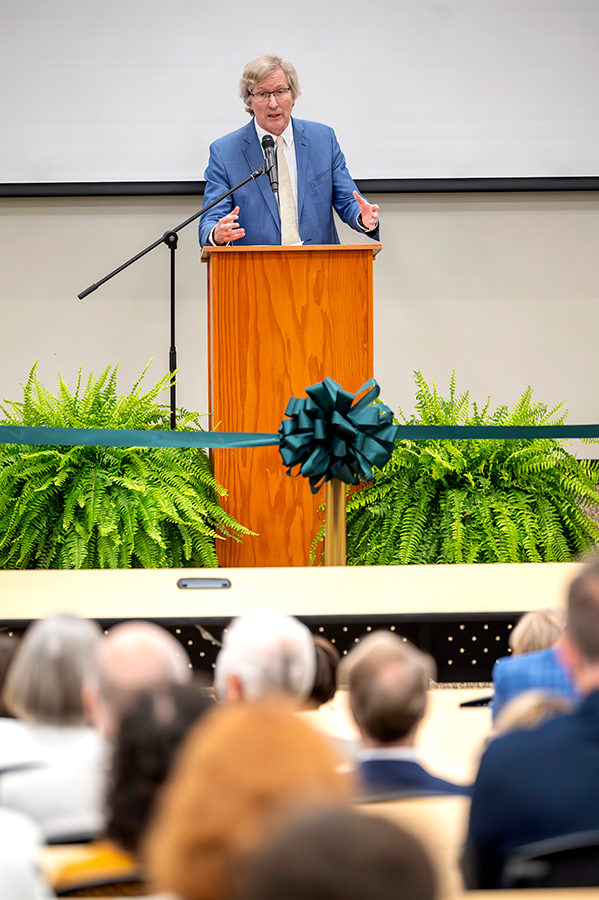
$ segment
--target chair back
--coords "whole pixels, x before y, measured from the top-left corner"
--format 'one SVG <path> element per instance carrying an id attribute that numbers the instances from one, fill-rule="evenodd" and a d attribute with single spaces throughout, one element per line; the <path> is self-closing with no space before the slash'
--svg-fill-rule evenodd
<path id="1" fill-rule="evenodd" d="M 389 819 L 416 837 L 423 845 L 429 854 L 438 874 L 440 891 L 441 896 L 454 896 L 464 890 L 463 880 L 459 864 L 467 831 L 471 798 L 460 795 L 422 795 L 378 802 L 367 802 L 357 804 L 356 808 L 370 815 L 377 815 Z"/>
<path id="2" fill-rule="evenodd" d="M 503 880 L 506 888 L 540 888 L 599 887 L 599 829 L 565 835 L 529 844 L 515 849 L 510 855 L 504 867 Z"/>

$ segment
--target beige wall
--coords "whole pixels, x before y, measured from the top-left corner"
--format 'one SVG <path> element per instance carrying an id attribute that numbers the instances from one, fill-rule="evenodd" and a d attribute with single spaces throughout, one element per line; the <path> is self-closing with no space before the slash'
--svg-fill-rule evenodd
<path id="1" fill-rule="evenodd" d="M 413 394 L 412 370 L 417 368 L 444 388 L 455 368 L 459 386 L 483 401 L 489 393 L 494 404 L 512 403 L 528 383 L 547 404 L 566 400 L 572 423 L 599 422 L 596 343 L 599 332 L 599 195 L 592 193 L 552 194 L 386 195 L 375 198 L 381 205 L 384 247 L 375 264 L 375 371 L 385 402 L 411 409 Z M 168 369 L 168 251 L 160 248 L 80 303 L 75 295 L 191 213 L 202 203 L 200 197 L 147 198 L 3 199 L 0 204 L 0 398 L 19 398 L 19 385 L 37 358 L 42 379 L 53 387 L 56 367 L 72 382 L 79 363 L 98 372 L 108 363 L 121 360 L 121 386 L 124 391 L 152 355 L 152 380 Z M 194 225 L 181 234 L 178 260 L 179 404 L 203 411 L 207 410 L 205 269 L 200 264 Z M 362 240 L 342 225 L 342 242 Z"/>

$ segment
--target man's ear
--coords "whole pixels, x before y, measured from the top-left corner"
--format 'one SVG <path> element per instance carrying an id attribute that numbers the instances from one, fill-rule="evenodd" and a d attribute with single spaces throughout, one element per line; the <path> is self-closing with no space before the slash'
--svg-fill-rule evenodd
<path id="1" fill-rule="evenodd" d="M 245 699 L 243 687 L 241 680 L 236 674 L 230 674 L 227 680 L 225 688 L 225 696 L 223 699 L 225 703 L 230 703 L 239 702 Z"/>
<path id="2" fill-rule="evenodd" d="M 566 631 L 562 635 L 559 647 L 559 657 L 571 674 L 574 680 L 577 680 L 584 666 L 583 660 L 579 651 Z"/>
<path id="3" fill-rule="evenodd" d="M 87 721 L 94 726 L 98 728 L 99 726 L 99 721 L 98 694 L 96 690 L 88 685 L 84 684 L 82 688 L 82 702 Z"/>

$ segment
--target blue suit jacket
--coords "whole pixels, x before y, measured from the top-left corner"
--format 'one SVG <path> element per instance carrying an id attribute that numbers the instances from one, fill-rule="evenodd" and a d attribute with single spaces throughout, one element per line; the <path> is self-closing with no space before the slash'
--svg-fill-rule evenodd
<path id="1" fill-rule="evenodd" d="M 439 794 L 464 795 L 471 796 L 472 787 L 460 785 L 433 776 L 415 761 L 390 759 L 368 759 L 360 762 L 359 771 L 366 796 L 395 789 L 400 790 L 422 790 Z"/>
<path id="2" fill-rule="evenodd" d="M 511 657 L 505 657 L 497 661 L 493 669 L 493 679 L 495 690 L 493 705 L 493 719 L 509 700 L 526 691 L 536 689 L 543 689 L 575 701 L 579 698 L 568 671 L 564 667 L 552 647 L 543 650 Z"/>
<path id="3" fill-rule="evenodd" d="M 469 833 L 469 851 L 474 867 L 474 875 L 469 886 L 483 889 L 500 887 L 503 864 L 510 850 L 529 843 L 580 831 L 599 829 L 599 691 L 587 696 L 573 714 L 556 717 L 535 730 L 513 732 L 492 741 L 482 758 L 480 769 L 474 788 Z"/>
<path id="4" fill-rule="evenodd" d="M 292 119 L 298 178 L 298 220 L 300 237 L 305 244 L 339 244 L 333 217 L 333 207 L 343 221 L 362 234 L 356 222 L 360 210 L 352 195 L 356 187 L 347 169 L 344 156 L 331 128 L 318 123 Z M 277 204 L 267 176 L 261 176 L 254 182 L 250 182 L 200 219 L 199 239 L 202 246 L 208 243 L 208 236 L 219 219 L 239 206 L 239 223 L 245 230 L 245 236 L 234 243 L 241 245 L 276 245 L 281 243 L 280 218 Z M 211 145 L 209 163 L 205 173 L 206 185 L 204 196 L 205 206 L 262 166 L 264 159 L 253 120 L 244 127 L 217 140 Z M 378 241 L 378 227 L 367 235 Z"/>

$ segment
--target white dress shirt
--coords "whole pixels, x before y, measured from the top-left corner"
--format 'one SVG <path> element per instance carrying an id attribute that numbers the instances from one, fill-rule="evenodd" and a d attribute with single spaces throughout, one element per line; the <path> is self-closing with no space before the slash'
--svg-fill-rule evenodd
<path id="1" fill-rule="evenodd" d="M 291 117 L 287 127 L 281 135 L 284 142 L 284 152 L 288 166 L 294 202 L 297 210 L 298 206 L 298 190 L 297 167 L 292 119 L 291 121 Z M 255 126 L 259 142 L 262 146 L 262 141 L 263 137 L 269 134 L 273 139 L 275 143 L 275 154 L 276 152 L 277 137 L 262 129 L 254 118 Z"/>
<path id="2" fill-rule="evenodd" d="M 394 746 L 390 747 L 363 747 L 358 751 L 357 758 L 360 762 L 386 760 L 398 760 L 419 763 L 419 759 L 418 754 L 414 747 L 406 746 Z"/>

